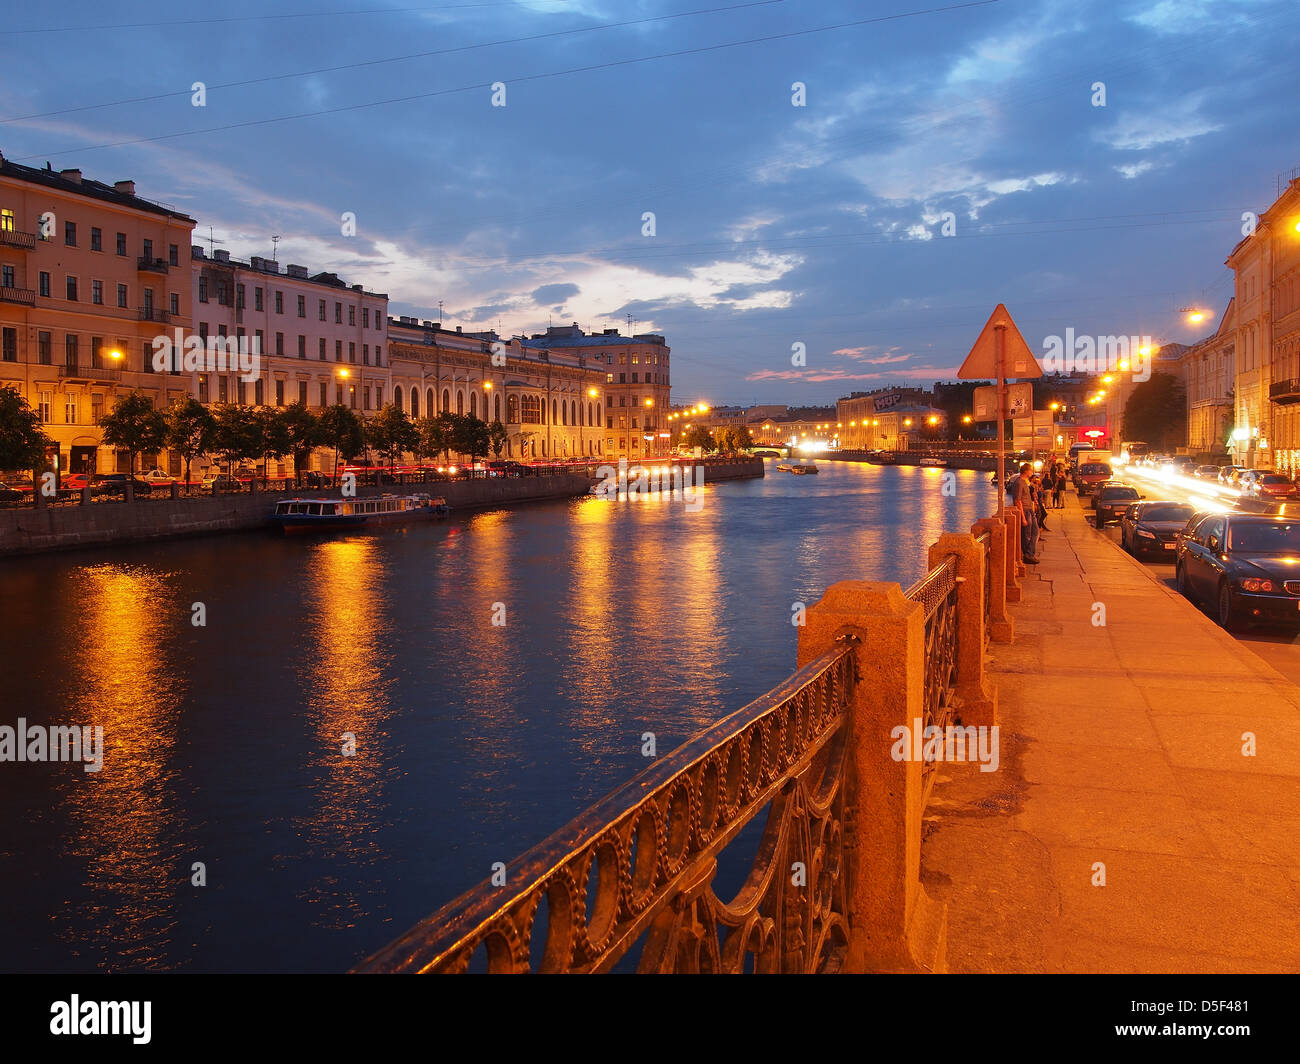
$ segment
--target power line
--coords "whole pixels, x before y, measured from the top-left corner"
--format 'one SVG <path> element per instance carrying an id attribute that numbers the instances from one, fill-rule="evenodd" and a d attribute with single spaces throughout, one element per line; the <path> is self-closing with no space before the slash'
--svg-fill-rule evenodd
<path id="1" fill-rule="evenodd" d="M 824 26 L 696 47 L 626 59 L 616 60 L 511 78 L 512 83 L 523 83 L 576 74 L 616 68 L 800 37 L 855 27 L 997 4 L 1002 0 L 969 0 L 964 3 L 851 21 Z M 222 125 L 68 149 L 35 153 L 21 157 L 24 161 L 147 143 L 153 143 L 199 135 L 260 126 L 367 109 L 492 88 L 492 81 L 380 100 L 321 109 L 314 111 L 227 123 Z"/>
<path id="2" fill-rule="evenodd" d="M 207 91 L 238 87 L 299 78 L 475 50 L 575 35 L 600 30 L 628 27 L 700 15 L 737 11 L 780 3 L 785 0 L 752 0 L 737 5 L 694 10 L 614 23 L 605 23 L 572 29 L 552 31 L 516 38 L 470 44 L 294 72 L 208 85 Z M 59 116 L 92 110 L 190 96 L 190 88 L 175 91 L 83 105 L 1 119 L 0 125 Z"/>

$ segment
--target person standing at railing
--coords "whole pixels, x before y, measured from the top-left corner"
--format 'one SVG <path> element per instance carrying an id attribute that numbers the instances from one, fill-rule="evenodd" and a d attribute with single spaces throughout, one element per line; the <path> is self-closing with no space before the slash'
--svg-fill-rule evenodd
<path id="1" fill-rule="evenodd" d="M 1026 564 L 1038 564 L 1037 551 L 1037 543 L 1038 533 L 1036 508 L 1031 481 L 1031 467 L 1029 463 L 1023 463 L 1014 486 L 1014 509 L 1020 514 L 1023 559 Z"/>

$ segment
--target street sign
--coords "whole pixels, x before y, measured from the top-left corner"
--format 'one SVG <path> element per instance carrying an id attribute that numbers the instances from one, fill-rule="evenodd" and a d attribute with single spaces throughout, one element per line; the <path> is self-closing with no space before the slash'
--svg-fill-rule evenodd
<path id="1" fill-rule="evenodd" d="M 1042 370 L 1004 305 L 998 304 L 958 372 L 958 378 L 967 380 L 997 378 L 1022 379 L 1042 377 Z M 997 363 L 996 338 L 999 326 L 1003 326 L 1004 345 L 1002 373 Z"/>
<path id="2" fill-rule="evenodd" d="M 1032 383 L 1025 382 L 1007 386 L 1007 418 L 1030 418 L 1032 400 Z M 974 389 L 972 419 L 977 422 L 995 421 L 997 417 L 998 402 L 996 386 L 990 385 Z"/>

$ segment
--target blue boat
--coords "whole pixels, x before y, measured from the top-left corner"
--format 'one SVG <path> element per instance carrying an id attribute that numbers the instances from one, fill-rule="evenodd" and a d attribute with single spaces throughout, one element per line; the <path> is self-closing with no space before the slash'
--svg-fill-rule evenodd
<path id="1" fill-rule="evenodd" d="M 404 496 L 383 495 L 375 498 L 350 498 L 340 499 L 318 498 L 290 499 L 279 501 L 268 520 L 287 534 L 350 529 L 380 524 L 444 517 L 451 511 L 444 498 L 418 493 Z"/>

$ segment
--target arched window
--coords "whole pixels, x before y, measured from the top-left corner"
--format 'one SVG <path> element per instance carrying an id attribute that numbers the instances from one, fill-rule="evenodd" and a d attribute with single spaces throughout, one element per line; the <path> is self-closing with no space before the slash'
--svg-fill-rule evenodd
<path id="1" fill-rule="evenodd" d="M 515 424 L 519 423 L 519 399 L 517 395 L 510 395 L 507 399 L 507 424 Z"/>
<path id="2" fill-rule="evenodd" d="M 592 419 L 593 417 L 593 411 L 592 404 L 588 401 L 586 412 L 586 424 L 589 428 L 593 423 Z"/>
<path id="3" fill-rule="evenodd" d="M 457 415 L 464 415 L 464 392 L 458 389 L 457 396 Z"/>
<path id="4" fill-rule="evenodd" d="M 477 393 L 472 391 L 470 394 L 470 407 L 469 412 L 472 417 L 477 417 Z"/>
<path id="5" fill-rule="evenodd" d="M 560 418 L 561 424 L 566 425 L 568 424 L 568 406 L 567 401 L 562 401 L 560 405 Z"/>
<path id="6" fill-rule="evenodd" d="M 434 393 L 431 388 L 426 390 L 426 399 L 425 408 L 429 416 L 431 416 L 435 413 L 434 406 L 435 406 Z"/>
<path id="7" fill-rule="evenodd" d="M 393 402 L 395 407 L 399 410 L 403 410 L 403 398 L 402 389 L 399 385 L 394 388 L 394 395 Z"/>
<path id="8" fill-rule="evenodd" d="M 411 408 L 410 413 L 413 418 L 419 418 L 420 397 L 418 389 L 413 387 L 411 390 Z M 397 403 L 400 407 L 400 398 Z"/>
<path id="9" fill-rule="evenodd" d="M 494 396 L 494 421 L 501 421 L 501 397 L 499 393 Z"/>
<path id="10" fill-rule="evenodd" d="M 553 399 L 551 409 L 551 423 L 553 426 L 556 422 L 557 408 L 557 401 Z"/>
<path id="11" fill-rule="evenodd" d="M 449 390 L 444 389 L 442 395 L 442 404 L 440 412 L 445 413 L 450 412 L 450 397 Z"/>

